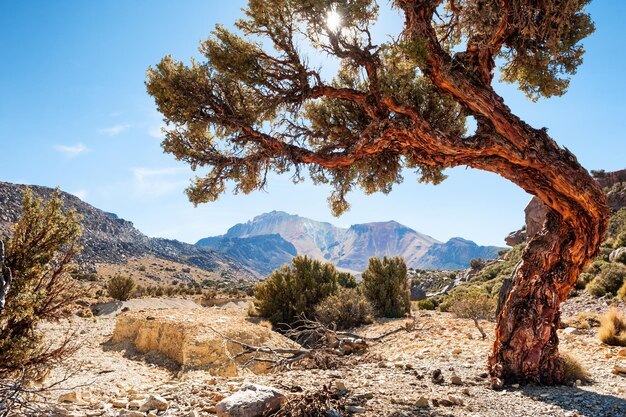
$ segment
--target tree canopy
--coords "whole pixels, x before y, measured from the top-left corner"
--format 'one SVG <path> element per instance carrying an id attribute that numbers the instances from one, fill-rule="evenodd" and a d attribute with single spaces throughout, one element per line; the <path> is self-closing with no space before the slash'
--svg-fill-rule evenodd
<path id="1" fill-rule="evenodd" d="M 378 16 L 379 3 L 369 0 L 250 0 L 243 19 L 236 21 L 234 32 L 219 24 L 199 48 L 204 60 L 187 65 L 168 56 L 148 72 L 147 86 L 168 124 L 164 150 L 208 173 L 197 176 L 187 191 L 194 204 L 216 200 L 232 180 L 235 192 L 248 193 L 266 186 L 268 172 L 291 173 L 296 183 L 304 177 L 303 166 L 308 165 L 309 176 L 317 183 L 330 183 L 334 190 L 328 201 L 336 215 L 350 208 L 345 196 L 357 186 L 367 193 L 391 191 L 393 185 L 402 181 L 402 168 L 416 169 L 420 181 L 437 183 L 445 179 L 441 169 L 467 163 L 469 158 L 494 156 L 510 145 L 497 136 L 485 115 L 494 109 L 481 109 L 457 97 L 455 84 L 443 88 L 434 76 L 459 80 L 491 90 L 495 63 L 499 63 L 503 81 L 515 83 L 532 99 L 563 94 L 585 51 L 580 42 L 594 27 L 584 9 L 588 1 L 562 0 L 539 2 L 531 0 L 501 0 L 395 1 L 391 4 L 405 15 L 405 27 L 384 43 L 373 44 L 371 29 Z M 340 59 L 340 70 L 332 80 L 325 80 L 303 51 L 307 48 Z M 466 133 L 466 116 L 474 116 L 480 126 L 474 135 Z M 341 17 L 338 27 L 327 23 L 329 12 Z"/>

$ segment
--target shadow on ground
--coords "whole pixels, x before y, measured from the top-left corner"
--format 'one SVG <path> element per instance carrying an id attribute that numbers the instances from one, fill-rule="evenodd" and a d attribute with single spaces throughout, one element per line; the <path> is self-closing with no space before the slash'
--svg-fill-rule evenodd
<path id="1" fill-rule="evenodd" d="M 612 395 L 602 394 L 576 387 L 555 387 L 527 386 L 519 389 L 523 394 L 537 401 L 553 405 L 559 407 L 563 410 L 589 417 L 622 417 L 626 416 L 626 400 Z"/>

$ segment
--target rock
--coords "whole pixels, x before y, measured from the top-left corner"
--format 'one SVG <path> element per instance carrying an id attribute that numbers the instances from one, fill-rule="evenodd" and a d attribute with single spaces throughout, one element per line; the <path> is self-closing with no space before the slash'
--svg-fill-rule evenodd
<path id="1" fill-rule="evenodd" d="M 537 197 L 533 197 L 525 209 L 525 219 L 526 225 L 527 241 L 534 237 L 537 233 L 541 231 L 546 218 L 547 212 L 547 208 L 543 202 Z"/>
<path id="2" fill-rule="evenodd" d="M 626 348 L 625 348 L 623 349 L 622 349 L 617 352 L 617 356 L 624 357 L 626 357 Z"/>
<path id="3" fill-rule="evenodd" d="M 83 401 L 80 391 L 76 390 L 73 390 L 59 396 L 58 400 L 59 402 L 76 403 L 82 403 Z"/>
<path id="4" fill-rule="evenodd" d="M 119 415 L 119 417 L 146 417 L 145 413 L 138 411 L 127 411 L 125 412 L 121 412 Z"/>
<path id="5" fill-rule="evenodd" d="M 348 390 L 344 382 L 340 381 L 335 381 L 334 385 L 336 390 L 342 392 L 347 392 Z"/>
<path id="6" fill-rule="evenodd" d="M 285 395 L 281 392 L 273 388 L 260 385 L 250 384 L 242 386 L 241 390 L 219 402 L 215 407 L 218 417 L 259 417 L 277 410 L 286 399 Z"/>
<path id="7" fill-rule="evenodd" d="M 505 237 L 505 243 L 509 246 L 513 247 L 519 244 L 526 242 L 527 238 L 526 230 L 522 229 L 510 233 L 510 234 Z"/>
<path id="8" fill-rule="evenodd" d="M 442 373 L 440 369 L 437 369 L 433 371 L 431 377 L 432 382 L 435 383 L 439 384 L 443 382 L 444 380 L 443 374 Z"/>
<path id="9" fill-rule="evenodd" d="M 112 401 L 111 400 L 111 405 L 116 408 L 126 408 L 129 402 L 125 399 L 116 399 Z"/>
<path id="10" fill-rule="evenodd" d="M 453 356 L 454 355 L 460 355 L 463 351 L 462 349 L 458 348 L 457 348 L 452 351 Z"/>
<path id="11" fill-rule="evenodd" d="M 140 411 L 146 412 L 150 410 L 154 410 L 163 411 L 167 410 L 170 404 L 162 397 L 158 395 L 150 395 L 146 401 L 140 406 Z"/>
<path id="12" fill-rule="evenodd" d="M 199 417 L 199 415 L 198 411 L 194 410 L 192 410 L 188 413 L 187 413 L 186 417 Z"/>
<path id="13" fill-rule="evenodd" d="M 571 335 L 579 335 L 580 333 L 580 331 L 576 328 L 572 327 L 568 327 L 563 330 L 563 333 Z"/>
<path id="14" fill-rule="evenodd" d="M 622 255 L 626 256 L 626 247 L 621 247 L 619 248 L 614 250 L 610 253 L 609 258 L 609 262 L 616 262 L 619 260 Z"/>
<path id="15" fill-rule="evenodd" d="M 363 407 L 353 406 L 347 406 L 346 409 L 347 412 L 351 414 L 358 414 L 365 413 L 365 409 Z"/>
<path id="16" fill-rule="evenodd" d="M 462 385 L 463 383 L 461 377 L 455 374 L 453 374 L 450 379 L 450 382 L 454 385 Z"/>
<path id="17" fill-rule="evenodd" d="M 142 404 L 140 400 L 133 400 L 128 403 L 128 408 L 133 409 L 138 409 L 140 408 Z"/>
<path id="18" fill-rule="evenodd" d="M 419 397 L 419 398 L 414 405 L 417 407 L 422 408 L 430 407 L 429 406 L 429 402 L 427 398 L 423 397 Z"/>
<path id="19" fill-rule="evenodd" d="M 615 365 L 612 371 L 613 374 L 622 375 L 626 375 L 626 366 L 616 365 Z"/>
<path id="20" fill-rule="evenodd" d="M 451 396 L 449 396 L 448 399 L 450 401 L 455 405 L 460 405 L 460 406 L 464 405 L 464 404 L 463 400 L 457 397 Z"/>

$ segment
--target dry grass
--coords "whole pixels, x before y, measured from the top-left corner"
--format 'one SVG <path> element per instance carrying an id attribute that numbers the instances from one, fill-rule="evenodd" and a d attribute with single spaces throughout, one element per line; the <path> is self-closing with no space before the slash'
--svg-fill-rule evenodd
<path id="1" fill-rule="evenodd" d="M 566 353 L 561 353 L 560 356 L 563 361 L 564 369 L 564 382 L 568 383 L 572 383 L 578 380 L 584 382 L 590 380 L 590 373 L 587 371 L 576 357 L 570 354 Z"/>
<path id="2" fill-rule="evenodd" d="M 602 317 L 601 314 L 590 312 L 582 312 L 577 314 L 574 318 L 567 322 L 567 327 L 574 327 L 578 329 L 587 330 L 594 327 L 599 327 L 601 322 Z"/>
<path id="3" fill-rule="evenodd" d="M 623 313 L 615 308 L 613 308 L 602 318 L 598 336 L 603 343 L 614 346 L 626 346 L 626 318 Z"/>

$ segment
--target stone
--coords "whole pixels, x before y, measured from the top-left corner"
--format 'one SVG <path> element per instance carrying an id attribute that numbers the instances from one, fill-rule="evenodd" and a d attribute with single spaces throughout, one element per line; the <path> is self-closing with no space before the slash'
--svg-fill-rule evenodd
<path id="1" fill-rule="evenodd" d="M 149 396 L 147 400 L 140 405 L 140 411 L 146 412 L 150 410 L 154 410 L 163 411 L 167 410 L 169 407 L 169 403 L 162 397 L 154 394 Z"/>
<path id="2" fill-rule="evenodd" d="M 626 256 L 626 247 L 621 247 L 619 248 L 614 250 L 610 253 L 609 258 L 609 262 L 616 262 L 619 260 L 622 255 Z"/>
<path id="3" fill-rule="evenodd" d="M 139 400 L 133 400 L 128 402 L 128 408 L 133 409 L 135 410 L 140 408 L 142 404 L 143 403 Z"/>
<path id="4" fill-rule="evenodd" d="M 116 408 L 126 408 L 129 402 L 128 400 L 124 399 L 113 399 L 115 400 L 111 401 L 111 405 Z"/>
<path id="5" fill-rule="evenodd" d="M 265 414 L 269 414 L 279 409 L 282 403 L 286 400 L 286 396 L 282 392 L 271 387 L 253 384 L 246 384 L 237 392 L 219 402 L 215 407 L 216 412 L 219 417 L 259 417 Z"/>
<path id="6" fill-rule="evenodd" d="M 450 379 L 450 382 L 454 385 L 462 385 L 463 383 L 461 377 L 455 374 L 453 374 Z"/>
<path id="7" fill-rule="evenodd" d="M 194 410 L 192 410 L 188 413 L 187 413 L 186 417 L 199 417 L 199 415 L 198 411 Z"/>
<path id="8" fill-rule="evenodd" d="M 83 402 L 83 400 L 80 391 L 76 390 L 73 390 L 66 393 L 60 395 L 58 399 L 59 402 L 75 403 L 79 403 Z"/>
<path id="9" fill-rule="evenodd" d="M 423 408 L 429 407 L 429 403 L 428 399 L 422 396 L 423 397 L 419 397 L 415 404 L 414 404 L 416 407 Z"/>
<path id="10" fill-rule="evenodd" d="M 353 406 L 347 406 L 346 409 L 347 412 L 351 414 L 358 414 L 365 413 L 365 409 L 363 407 Z"/>
<path id="11" fill-rule="evenodd" d="M 617 352 L 617 356 L 624 357 L 626 357 L 626 348 L 625 348 L 623 349 L 622 349 Z"/>
<path id="12" fill-rule="evenodd" d="M 454 355 L 460 355 L 463 351 L 462 349 L 458 348 L 457 348 L 452 351 L 453 356 Z"/>
<path id="13" fill-rule="evenodd" d="M 626 365 L 624 366 L 619 365 L 615 365 L 612 371 L 613 374 L 622 375 L 626 375 Z"/>
<path id="14" fill-rule="evenodd" d="M 145 413 L 138 411 L 127 411 L 125 412 L 121 412 L 119 415 L 119 417 L 146 417 Z"/>
<path id="15" fill-rule="evenodd" d="M 433 383 L 437 383 L 438 384 L 443 382 L 444 380 L 443 374 L 442 373 L 440 369 L 437 369 L 432 372 L 431 379 Z"/>
<path id="16" fill-rule="evenodd" d="M 344 382 L 340 381 L 335 381 L 334 386 L 335 384 L 335 389 L 338 391 L 345 392 L 349 391 L 348 390 Z"/>
<path id="17" fill-rule="evenodd" d="M 568 327 L 563 330 L 563 333 L 570 335 L 579 335 L 580 333 L 580 331 L 576 328 L 572 327 Z"/>

